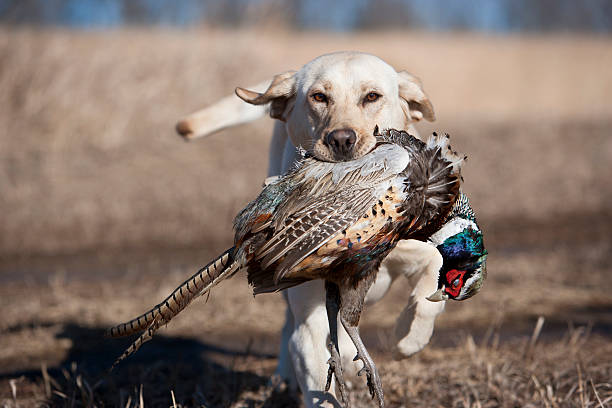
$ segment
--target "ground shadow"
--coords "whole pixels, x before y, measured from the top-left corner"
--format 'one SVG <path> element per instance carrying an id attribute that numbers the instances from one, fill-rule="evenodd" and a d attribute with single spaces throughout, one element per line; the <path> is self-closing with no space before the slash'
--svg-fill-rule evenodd
<path id="1" fill-rule="evenodd" d="M 72 346 L 64 359 L 58 364 L 48 369 L 50 387 L 60 392 L 52 393 L 48 403 L 54 406 L 126 406 L 127 400 L 138 401 L 141 387 L 145 407 L 172 407 L 172 390 L 177 403 L 183 406 L 227 407 L 239 400 L 245 401 L 245 392 L 253 394 L 250 405 L 277 406 L 297 406 L 296 397 L 286 392 L 270 392 L 268 387 L 269 373 L 257 372 L 239 369 L 241 361 L 276 359 L 276 355 L 258 352 L 249 348 L 233 349 L 188 338 L 157 335 L 136 353 L 109 372 L 112 363 L 130 343 L 133 338 L 111 339 L 104 337 L 105 328 L 87 327 L 68 322 L 55 337 L 71 339 Z M 45 382 L 44 374 L 39 370 L 27 370 L 10 372 L 0 375 L 0 379 L 13 378 L 24 376 L 36 382 Z"/>

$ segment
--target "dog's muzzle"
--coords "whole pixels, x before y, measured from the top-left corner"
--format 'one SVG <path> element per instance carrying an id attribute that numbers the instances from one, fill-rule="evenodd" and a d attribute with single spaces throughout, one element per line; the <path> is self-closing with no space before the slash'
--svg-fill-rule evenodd
<path id="1" fill-rule="evenodd" d="M 331 151 L 337 160 L 340 161 L 348 160 L 352 159 L 353 154 L 352 154 L 357 140 L 357 136 L 355 131 L 351 129 L 338 129 L 330 132 L 325 136 L 325 143 L 329 146 Z"/>

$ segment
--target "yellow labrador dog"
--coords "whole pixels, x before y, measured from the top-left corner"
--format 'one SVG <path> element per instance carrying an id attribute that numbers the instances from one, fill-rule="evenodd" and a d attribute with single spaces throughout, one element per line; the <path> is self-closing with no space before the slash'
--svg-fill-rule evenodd
<path id="1" fill-rule="evenodd" d="M 375 145 L 374 127 L 414 130 L 411 124 L 422 119 L 435 120 L 433 108 L 418 79 L 405 71 L 397 71 L 382 60 L 372 55 L 356 52 L 337 52 L 318 57 L 298 70 L 283 73 L 250 89 L 236 88 L 236 96 L 229 96 L 206 108 L 190 115 L 177 124 L 177 132 L 189 139 L 204 136 L 224 128 L 251 121 L 268 113 L 276 121 L 271 145 L 268 177 L 276 176 L 287 171 L 298 157 L 297 147 L 303 148 L 319 158 L 329 161 L 345 161 L 361 157 Z M 327 346 L 329 332 L 323 283 L 314 281 L 289 289 L 286 293 L 288 308 L 282 335 L 281 350 L 276 374 L 293 386 L 300 385 L 307 408 L 326 401 L 335 404 L 334 386 L 329 394 L 324 392 L 327 377 L 329 353 Z M 384 262 L 365 301 L 372 304 L 382 298 L 396 278 L 403 275 L 412 282 L 412 291 L 407 304 L 396 325 L 396 357 L 406 357 L 420 350 L 428 343 L 433 331 L 435 317 L 444 309 L 444 302 L 430 302 L 424 298 L 437 289 L 437 273 L 442 264 L 442 257 L 433 246 L 419 241 L 407 240 L 400 243 Z M 354 374 L 360 367 L 352 361 L 357 351 L 340 324 L 339 344 L 345 370 Z"/>

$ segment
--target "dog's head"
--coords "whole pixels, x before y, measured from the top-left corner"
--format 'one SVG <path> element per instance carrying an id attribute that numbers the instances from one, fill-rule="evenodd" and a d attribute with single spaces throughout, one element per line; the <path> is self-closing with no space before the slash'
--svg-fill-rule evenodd
<path id="1" fill-rule="evenodd" d="M 292 71 L 277 75 L 265 92 L 259 93 L 241 88 L 236 88 L 236 94 L 245 101 L 252 104 L 270 104 L 270 115 L 286 123 L 288 133 L 294 145 L 303 147 L 319 159 L 330 161 L 346 161 L 360 157 L 370 151 L 376 142 L 372 132 L 377 124 L 381 128 L 407 128 L 409 124 L 424 118 L 430 121 L 435 119 L 433 108 L 418 79 L 405 71 L 397 72 L 382 60 L 372 55 L 354 52 L 339 52 L 318 57 L 296 72 Z"/>

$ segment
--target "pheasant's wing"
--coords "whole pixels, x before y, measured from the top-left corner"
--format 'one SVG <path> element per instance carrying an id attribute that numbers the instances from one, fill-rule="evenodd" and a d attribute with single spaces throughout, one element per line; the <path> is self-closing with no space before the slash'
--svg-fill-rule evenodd
<path id="1" fill-rule="evenodd" d="M 312 202 L 285 218 L 279 228 L 272 237 L 260 250 L 256 255 L 261 261 L 261 266 L 266 269 L 276 262 L 282 260 L 276 268 L 274 280 L 277 284 L 287 273 L 292 268 L 334 236 L 354 223 L 376 202 L 376 198 L 369 189 L 362 189 L 355 191 L 345 191 L 330 193 L 319 198 L 316 202 Z"/>
<path id="2" fill-rule="evenodd" d="M 255 253 L 258 266 L 249 269 L 249 280 L 255 287 L 256 292 L 277 290 L 290 280 L 297 282 L 312 278 L 301 276 L 297 270 L 289 276 L 287 272 L 323 245 L 331 238 L 355 223 L 377 200 L 376 194 L 377 188 L 390 180 L 405 168 L 409 160 L 409 156 L 406 150 L 397 145 L 387 145 L 378 148 L 370 154 L 354 161 L 339 163 L 329 163 L 312 160 L 304 161 L 301 167 L 277 185 L 286 192 L 281 201 L 275 206 L 270 218 L 264 222 L 269 235 Z M 274 267 L 274 279 L 271 279 L 269 269 Z M 285 184 L 295 186 L 290 188 L 283 188 Z"/>
<path id="3" fill-rule="evenodd" d="M 367 208 L 363 202 L 371 203 L 374 199 L 371 189 L 372 185 L 379 181 L 390 177 L 380 169 L 375 170 L 362 175 L 362 167 L 348 169 L 339 176 L 333 172 L 340 166 L 332 167 L 330 163 L 317 163 L 311 162 L 310 168 L 304 168 L 302 172 L 297 174 L 299 187 L 291 190 L 284 200 L 275 208 L 274 215 L 266 221 L 266 226 L 271 227 L 273 233 L 259 249 L 256 255 L 262 262 L 264 269 L 268 267 L 298 246 L 304 248 L 300 243 L 309 239 L 325 239 L 349 225 L 353 217 L 350 213 L 361 211 L 361 207 Z M 308 171 L 317 172 L 316 176 L 304 176 Z"/>
<path id="4" fill-rule="evenodd" d="M 397 145 L 388 144 L 380 147 L 362 158 L 347 162 L 335 163 L 318 161 L 312 158 L 305 159 L 294 169 L 290 173 L 267 185 L 257 198 L 248 204 L 236 217 L 234 221 L 235 239 L 235 246 L 239 247 L 244 238 L 262 231 L 271 227 L 277 235 L 280 232 L 287 218 L 301 210 L 309 211 L 322 203 L 324 197 L 331 193 L 335 194 L 345 189 L 358 188 L 366 189 L 395 176 L 405 168 L 409 161 L 409 153 L 403 148 Z M 267 246 L 275 244 L 273 239 Z"/>

